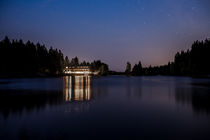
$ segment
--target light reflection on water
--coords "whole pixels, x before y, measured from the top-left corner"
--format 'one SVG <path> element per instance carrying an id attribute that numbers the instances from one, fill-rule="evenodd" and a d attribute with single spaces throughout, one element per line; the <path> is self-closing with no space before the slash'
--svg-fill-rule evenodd
<path id="1" fill-rule="evenodd" d="M 63 90 L 65 98 L 65 101 L 86 101 L 90 100 L 91 96 L 91 86 L 90 88 L 91 84 L 90 85 L 91 81 L 91 76 L 81 76 L 77 75 L 79 76 L 68 76 L 64 77 L 64 88 Z"/>
<path id="2" fill-rule="evenodd" d="M 203 139 L 209 139 L 210 135 L 210 87 L 196 86 L 190 83 L 195 83 L 210 82 L 210 80 L 188 78 L 184 77 L 163 77 L 159 76 L 149 77 L 137 77 L 115 76 L 100 77 L 82 76 L 67 76 L 60 78 L 46 78 L 24 79 L 10 79 L 0 80 L 0 96 L 0 139 L 86 139 L 90 138 L 95 139 L 111 139 L 109 138 L 131 139 L 136 138 L 141 139 Z"/>

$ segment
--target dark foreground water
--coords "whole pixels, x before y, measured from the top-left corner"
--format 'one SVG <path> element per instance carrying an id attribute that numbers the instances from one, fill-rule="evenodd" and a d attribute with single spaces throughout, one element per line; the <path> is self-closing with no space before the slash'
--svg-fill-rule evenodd
<path id="1" fill-rule="evenodd" d="M 95 77 L 87 77 L 77 76 L 75 77 L 51 78 L 29 79 L 8 79 L 0 80 L 0 140 L 15 139 L 51 139 L 49 140 L 58 139 L 58 140 L 65 139 L 136 139 L 195 139 L 199 140 L 210 139 L 210 88 L 201 85 L 210 81 L 206 79 L 196 79 L 181 77 L 163 77 L 159 76 L 153 77 L 129 77 L 121 76 Z"/>

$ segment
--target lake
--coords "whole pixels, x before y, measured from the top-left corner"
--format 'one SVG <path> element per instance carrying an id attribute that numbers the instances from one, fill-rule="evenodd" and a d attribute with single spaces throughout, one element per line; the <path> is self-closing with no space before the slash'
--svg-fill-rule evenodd
<path id="1" fill-rule="evenodd" d="M 149 76 L 143 77 L 112 76 L 102 77 L 79 76 L 68 76 L 57 78 L 41 78 L 19 79 L 0 79 L 0 140 L 13 139 L 35 139 L 60 139 L 58 140 L 67 139 L 142 139 L 195 139 L 199 140 L 210 139 L 210 88 L 207 86 L 202 86 L 202 83 L 210 83 L 210 79 L 197 79 L 186 77 Z"/>

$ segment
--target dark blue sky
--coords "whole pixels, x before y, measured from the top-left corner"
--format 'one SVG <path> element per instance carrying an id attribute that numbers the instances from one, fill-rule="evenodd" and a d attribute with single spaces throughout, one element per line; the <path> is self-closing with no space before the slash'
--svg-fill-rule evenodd
<path id="1" fill-rule="evenodd" d="M 28 0 L 0 0 L 0 39 L 7 35 L 12 39 L 18 39 L 22 38 L 25 41 L 29 40 L 46 44 L 49 49 L 50 46 L 61 49 L 63 53 L 71 58 L 77 56 L 82 60 L 91 61 L 95 59 L 99 59 L 109 64 L 111 69 L 124 71 L 126 62 L 129 61 L 133 64 L 141 60 L 144 66 L 165 64 L 172 60 L 176 52 L 190 48 L 194 40 L 201 40 L 210 37 L 210 0 L 36 0 L 32 1 Z"/>

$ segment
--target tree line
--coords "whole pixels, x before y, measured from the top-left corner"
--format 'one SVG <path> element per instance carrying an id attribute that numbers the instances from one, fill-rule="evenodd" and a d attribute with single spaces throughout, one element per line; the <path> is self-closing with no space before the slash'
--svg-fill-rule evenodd
<path id="1" fill-rule="evenodd" d="M 170 75 L 189 76 L 209 76 L 210 74 L 210 40 L 208 39 L 207 39 L 203 41 L 195 41 L 192 45 L 191 49 L 186 51 L 177 52 L 174 58 L 174 62 L 168 62 L 168 64 L 161 66 L 157 66 L 151 67 L 151 66 L 143 68 L 141 64 L 141 60 L 137 65 L 136 63 L 132 69 L 131 65 L 128 61 L 126 67 L 125 74 L 130 75 L 138 76 L 143 75 Z"/>
<path id="2" fill-rule="evenodd" d="M 37 76 L 53 75 L 57 75 L 62 74 L 65 67 L 78 66 L 88 66 L 93 71 L 99 71 L 101 75 L 112 74 L 122 74 L 138 76 L 145 75 L 170 75 L 203 76 L 210 76 L 210 40 L 208 39 L 201 41 L 195 41 L 192 45 L 191 49 L 186 51 L 177 52 L 174 58 L 174 61 L 162 66 L 156 66 L 142 67 L 141 60 L 131 68 L 131 63 L 127 62 L 126 69 L 124 73 L 109 71 L 108 65 L 98 60 L 90 63 L 85 61 L 79 62 L 78 56 L 69 60 L 68 56 L 64 56 L 61 50 L 55 49 L 51 47 L 48 49 L 43 45 L 39 43 L 35 44 L 32 42 L 28 41 L 25 43 L 21 40 L 12 40 L 11 42 L 7 36 L 0 42 L 0 77 Z"/>
<path id="3" fill-rule="evenodd" d="M 55 49 L 51 47 L 48 49 L 43 45 L 39 43 L 35 44 L 33 42 L 27 41 L 25 44 L 21 39 L 19 40 L 14 40 L 10 41 L 10 40 L 7 36 L 1 41 L 0 42 L 0 77 L 25 77 L 32 76 L 30 77 L 39 76 L 44 76 L 59 75 L 63 73 L 63 69 L 67 66 L 77 66 L 81 65 L 86 66 L 90 66 L 92 70 L 100 70 L 101 74 L 106 74 L 108 71 L 108 65 L 104 63 L 103 63 L 99 60 L 92 62 L 93 63 L 85 62 L 79 63 L 79 61 L 77 57 L 73 58 L 70 62 L 67 56 L 64 59 L 64 56 L 61 50 Z"/>

